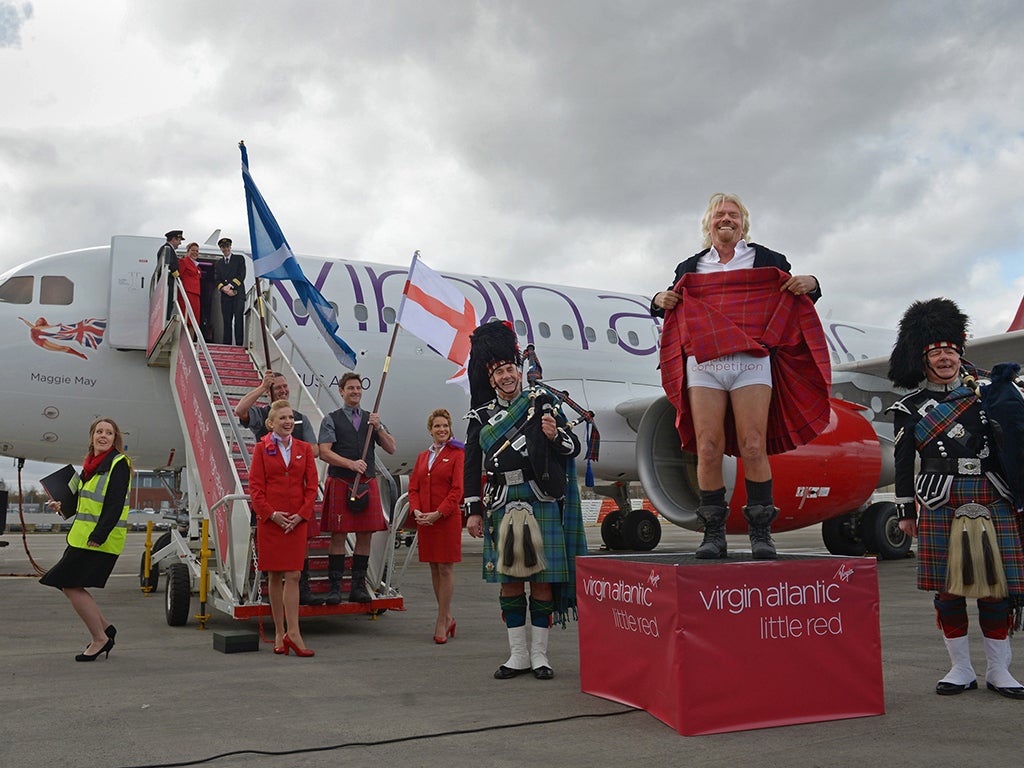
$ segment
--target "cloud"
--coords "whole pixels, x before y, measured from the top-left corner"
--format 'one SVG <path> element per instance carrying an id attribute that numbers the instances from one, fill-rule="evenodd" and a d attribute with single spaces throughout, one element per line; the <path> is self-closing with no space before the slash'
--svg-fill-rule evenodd
<path id="1" fill-rule="evenodd" d="M 1019 304 L 1024 213 L 1017 189 L 1024 159 L 1021 37 L 1024 19 L 1012 2 L 871 2 L 840 4 L 741 1 L 724 6 L 672 1 L 460 2 L 183 2 L 168 4 L 77 3 L 36 9 L 21 49 L 0 49 L 0 82 L 19 108 L 0 117 L 0 186 L 6 262 L 109 240 L 111 234 L 161 233 L 174 226 L 201 240 L 219 226 L 244 246 L 246 229 L 236 143 L 246 139 L 254 176 L 297 252 L 406 264 L 416 248 L 434 268 L 652 293 L 666 285 L 677 262 L 699 249 L 698 222 L 708 196 L 718 189 L 740 193 L 753 213 L 753 238 L 787 254 L 797 271 L 817 274 L 824 288 L 823 312 L 892 326 L 912 299 L 951 294 L 972 314 L 976 333 L 1001 331 Z"/>
<path id="2" fill-rule="evenodd" d="M 33 7 L 31 3 L 24 3 L 18 4 L 4 0 L 0 0 L 0 48 L 16 48 L 21 46 L 21 29 L 25 22 L 33 17 Z"/>

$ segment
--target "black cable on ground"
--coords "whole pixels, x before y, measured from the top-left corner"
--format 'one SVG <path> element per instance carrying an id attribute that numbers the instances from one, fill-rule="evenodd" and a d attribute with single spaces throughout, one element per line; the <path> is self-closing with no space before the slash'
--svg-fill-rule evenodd
<path id="1" fill-rule="evenodd" d="M 178 768 L 206 764 L 225 758 L 246 755 L 261 755 L 274 757 L 332 751 L 355 747 L 371 747 L 398 744 L 408 742 L 431 740 L 446 737 L 468 735 L 534 726 L 568 722 L 576 720 L 612 717 L 641 712 L 641 710 L 631 708 L 620 711 L 603 713 L 574 715 L 556 718 L 483 726 L 476 728 L 452 730 L 438 733 L 424 734 L 371 741 L 355 741 L 317 747 L 310 747 L 279 751 L 250 749 L 236 750 L 198 759 L 176 762 L 126 766 L 119 768 Z"/>

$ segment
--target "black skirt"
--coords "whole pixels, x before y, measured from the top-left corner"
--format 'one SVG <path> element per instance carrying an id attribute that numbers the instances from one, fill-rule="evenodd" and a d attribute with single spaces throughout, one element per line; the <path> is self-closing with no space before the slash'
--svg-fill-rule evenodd
<path id="1" fill-rule="evenodd" d="M 59 562 L 52 567 L 39 581 L 42 584 L 60 589 L 69 588 L 104 587 L 116 563 L 118 555 L 99 551 L 68 546 Z"/>

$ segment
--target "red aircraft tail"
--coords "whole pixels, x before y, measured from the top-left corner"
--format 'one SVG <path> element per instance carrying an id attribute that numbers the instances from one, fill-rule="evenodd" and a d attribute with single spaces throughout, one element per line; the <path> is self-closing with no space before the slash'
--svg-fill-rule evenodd
<path id="1" fill-rule="evenodd" d="M 1007 330 L 1009 332 L 1019 330 L 1024 330 L 1024 299 L 1023 297 L 1021 303 L 1019 306 L 1015 316 Z"/>

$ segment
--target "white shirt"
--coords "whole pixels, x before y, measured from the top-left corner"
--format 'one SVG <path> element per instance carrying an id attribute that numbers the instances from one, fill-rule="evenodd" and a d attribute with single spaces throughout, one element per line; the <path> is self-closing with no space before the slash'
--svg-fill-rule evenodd
<path id="1" fill-rule="evenodd" d="M 285 444 L 284 439 L 274 434 L 273 437 L 274 442 L 280 451 L 283 460 L 286 466 L 290 465 L 290 461 L 292 445 L 291 435 L 287 439 L 287 444 Z"/>
<path id="2" fill-rule="evenodd" d="M 448 442 L 441 445 L 434 443 L 431 444 L 428 449 L 429 453 L 428 458 L 428 469 L 431 469 L 438 455 Z"/>
<path id="3" fill-rule="evenodd" d="M 696 272 L 702 274 L 753 268 L 755 253 L 754 249 L 741 239 L 736 246 L 733 258 L 726 263 L 721 263 L 719 254 L 713 245 L 710 251 L 698 260 Z"/>

